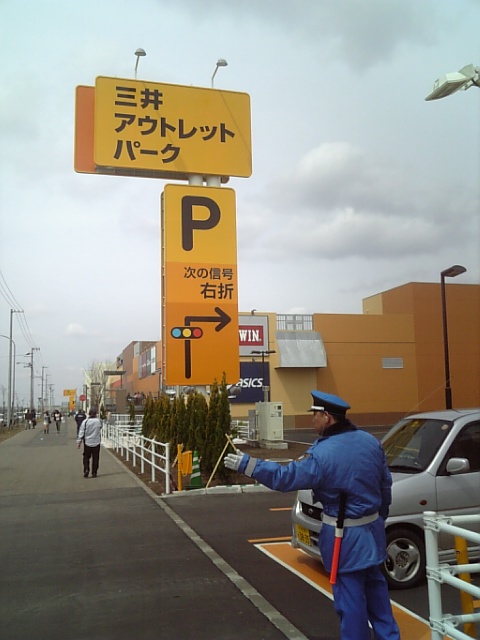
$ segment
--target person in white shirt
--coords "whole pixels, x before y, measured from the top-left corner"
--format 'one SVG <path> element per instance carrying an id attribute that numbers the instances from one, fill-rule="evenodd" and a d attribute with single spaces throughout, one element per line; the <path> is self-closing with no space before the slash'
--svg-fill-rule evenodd
<path id="1" fill-rule="evenodd" d="M 77 448 L 80 448 L 82 440 L 84 441 L 83 460 L 84 477 L 87 478 L 90 472 L 90 458 L 92 458 L 92 477 L 96 479 L 98 473 L 102 423 L 97 417 L 97 412 L 95 408 L 89 409 L 89 417 L 84 420 L 80 426 L 77 437 Z"/>

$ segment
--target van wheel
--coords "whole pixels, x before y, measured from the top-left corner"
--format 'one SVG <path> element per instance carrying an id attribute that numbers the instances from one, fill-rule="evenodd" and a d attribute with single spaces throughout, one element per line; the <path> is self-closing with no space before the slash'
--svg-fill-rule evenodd
<path id="1" fill-rule="evenodd" d="M 425 570 L 426 566 L 425 545 L 423 537 L 411 529 L 403 527 L 394 528 L 388 529 L 386 533 L 387 543 L 387 557 L 383 567 L 383 571 L 390 588 L 400 590 L 408 589 L 418 585 L 426 578 Z"/>

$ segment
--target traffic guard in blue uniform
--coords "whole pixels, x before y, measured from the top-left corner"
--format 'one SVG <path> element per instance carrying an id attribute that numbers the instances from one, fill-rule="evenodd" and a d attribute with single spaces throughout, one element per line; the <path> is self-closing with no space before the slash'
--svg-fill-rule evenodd
<path id="1" fill-rule="evenodd" d="M 226 467 L 248 475 L 269 488 L 283 492 L 311 489 L 315 501 L 320 501 L 323 506 L 323 523 L 320 534 L 319 547 L 325 568 L 331 572 L 336 537 L 342 536 L 338 566 L 333 567 L 336 574 L 333 585 L 334 605 L 340 620 L 341 640 L 371 640 L 369 621 L 373 629 L 375 640 L 400 640 L 400 634 L 393 615 L 386 581 L 380 568 L 386 557 L 386 542 L 384 522 L 387 517 L 391 500 L 391 479 L 381 444 L 373 435 L 358 429 L 345 417 L 350 406 L 338 396 L 312 390 L 313 426 L 319 436 L 301 459 L 285 465 L 256 459 L 240 451 L 226 456 L 224 462 Z"/>

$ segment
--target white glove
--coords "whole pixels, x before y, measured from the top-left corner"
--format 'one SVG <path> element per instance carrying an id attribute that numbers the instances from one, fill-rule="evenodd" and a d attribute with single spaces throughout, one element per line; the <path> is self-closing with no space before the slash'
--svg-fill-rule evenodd
<path id="1" fill-rule="evenodd" d="M 224 464 L 226 468 L 236 471 L 238 471 L 240 465 L 244 455 L 241 451 L 237 449 L 235 454 L 231 453 L 227 454 L 224 460 Z"/>

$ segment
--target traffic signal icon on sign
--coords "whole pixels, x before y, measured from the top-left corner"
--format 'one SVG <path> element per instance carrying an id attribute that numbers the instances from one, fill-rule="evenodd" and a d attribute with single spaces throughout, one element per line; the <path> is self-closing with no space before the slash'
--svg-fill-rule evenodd
<path id="1" fill-rule="evenodd" d="M 203 334 L 203 330 L 199 327 L 194 327 L 184 326 L 182 327 L 175 327 L 171 329 L 171 336 L 176 339 L 182 339 L 186 340 L 195 339 L 201 338 Z"/>

